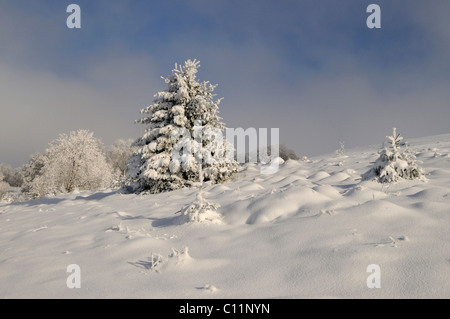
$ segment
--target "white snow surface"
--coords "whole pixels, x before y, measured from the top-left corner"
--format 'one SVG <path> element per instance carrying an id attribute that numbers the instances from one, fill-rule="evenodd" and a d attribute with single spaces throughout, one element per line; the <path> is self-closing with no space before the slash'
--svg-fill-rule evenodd
<path id="1" fill-rule="evenodd" d="M 223 216 L 223 224 L 200 223 L 176 224 L 180 209 L 196 200 L 197 189 L 185 189 L 153 195 L 122 194 L 116 190 L 74 193 L 24 202 L 0 204 L 0 298 L 450 298 L 450 134 L 410 140 L 411 147 L 425 171 L 427 180 L 405 180 L 387 186 L 373 181 L 358 180 L 378 156 L 378 146 L 346 150 L 345 155 L 332 154 L 313 158 L 308 162 L 287 160 L 274 175 L 262 175 L 257 164 L 249 164 L 228 183 L 217 185 L 206 185 L 203 195 L 206 199 L 219 204 L 218 212 Z M 67 265 L 78 264 L 81 270 L 81 289 L 66 287 Z M 366 282 L 370 274 L 366 270 L 370 264 L 379 264 L 381 271 L 381 288 L 368 288 Z"/>

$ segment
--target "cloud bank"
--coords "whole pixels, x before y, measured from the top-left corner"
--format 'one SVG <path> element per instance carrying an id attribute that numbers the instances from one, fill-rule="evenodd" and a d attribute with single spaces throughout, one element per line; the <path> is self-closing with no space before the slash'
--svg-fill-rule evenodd
<path id="1" fill-rule="evenodd" d="M 70 3 L 18 0 L 0 5 L 0 161 L 18 166 L 26 162 L 31 153 L 44 150 L 49 142 L 61 134 L 77 129 L 90 129 L 108 144 L 119 138 L 133 138 L 139 136 L 143 128 L 132 123 L 139 117 L 139 110 L 152 102 L 155 93 L 165 87 L 160 77 L 168 75 L 175 62 L 181 63 L 190 57 L 201 60 L 200 79 L 218 83 L 217 95 L 224 98 L 219 111 L 228 127 L 280 127 L 281 141 L 302 155 L 311 156 L 335 151 L 339 141 L 345 141 L 347 147 L 381 143 L 394 125 L 406 137 L 410 137 L 448 133 L 450 92 L 450 21 L 447 16 L 450 6 L 449 1 L 376 1 L 382 9 L 382 30 L 369 30 L 365 25 L 365 9 L 370 1 L 252 1 L 131 1 L 77 1 L 82 9 L 82 30 L 70 30 L 65 27 L 65 8 Z"/>

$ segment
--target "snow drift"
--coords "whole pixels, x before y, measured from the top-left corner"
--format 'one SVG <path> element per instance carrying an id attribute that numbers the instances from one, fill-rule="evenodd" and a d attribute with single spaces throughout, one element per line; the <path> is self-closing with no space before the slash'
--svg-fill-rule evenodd
<path id="1" fill-rule="evenodd" d="M 86 191 L 42 198 L 34 201 L 0 204 L 0 298 L 312 298 L 450 298 L 450 168 L 450 134 L 409 141 L 410 148 L 423 163 L 426 180 L 404 180 L 391 184 L 384 184 L 373 181 L 361 181 L 360 177 L 377 157 L 376 148 L 346 150 L 346 157 L 337 158 L 335 154 L 313 158 L 309 162 L 289 160 L 282 164 L 277 174 L 262 175 L 257 164 L 249 164 L 230 182 L 218 185 L 205 185 L 202 199 L 215 204 L 222 224 L 190 222 L 179 225 L 180 209 L 193 203 L 198 193 L 196 188 L 151 195 L 122 194 L 116 190 Z M 67 267 L 75 263 L 81 268 L 81 289 L 70 289 L 66 287 Z M 381 288 L 369 289 L 366 284 L 367 265 L 378 264 L 381 270 Z"/>

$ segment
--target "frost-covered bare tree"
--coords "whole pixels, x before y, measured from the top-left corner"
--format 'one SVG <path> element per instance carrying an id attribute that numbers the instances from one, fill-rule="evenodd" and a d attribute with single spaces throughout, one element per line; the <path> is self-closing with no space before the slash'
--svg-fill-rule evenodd
<path id="1" fill-rule="evenodd" d="M 92 190 L 109 186 L 111 179 L 111 168 L 107 162 L 103 150 L 103 146 L 100 140 L 94 137 L 92 132 L 85 130 L 71 131 L 69 135 L 61 134 L 57 139 L 50 143 L 50 147 L 47 149 L 43 159 L 43 165 L 38 176 L 35 177 L 31 183 L 31 193 L 38 197 L 48 194 L 66 193 L 71 192 L 77 189 L 82 190 Z"/>
<path id="2" fill-rule="evenodd" d="M 9 191 L 10 185 L 4 181 L 4 176 L 2 172 L 0 170 L 0 200 L 2 199 L 5 194 Z"/>
<path id="3" fill-rule="evenodd" d="M 13 168 L 9 165 L 4 164 L 0 164 L 0 171 L 2 175 L 3 173 L 3 180 L 11 186 L 14 187 L 20 187 L 22 183 L 22 179 L 21 170 L 20 168 L 17 169 Z"/>
<path id="4" fill-rule="evenodd" d="M 114 174 L 121 177 L 125 176 L 126 170 L 126 165 L 128 160 L 131 156 L 133 154 L 134 148 L 132 145 L 134 141 L 133 139 L 120 139 L 115 141 L 112 145 L 108 147 L 107 152 L 107 159 L 112 168 Z"/>
<path id="5" fill-rule="evenodd" d="M 40 153 L 36 153 L 31 156 L 30 160 L 26 164 L 22 166 L 21 171 L 23 178 L 22 188 L 22 192 L 30 194 L 33 187 L 33 182 L 35 178 L 43 174 L 43 168 L 45 164 L 46 159 L 44 155 Z"/>
<path id="6" fill-rule="evenodd" d="M 3 181 L 0 181 L 0 201 L 4 196 L 5 195 L 6 195 L 10 188 L 10 185 L 7 183 Z"/>

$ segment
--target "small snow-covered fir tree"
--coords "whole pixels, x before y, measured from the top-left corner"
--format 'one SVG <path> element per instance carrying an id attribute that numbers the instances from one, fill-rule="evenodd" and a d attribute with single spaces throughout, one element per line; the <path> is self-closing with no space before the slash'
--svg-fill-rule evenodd
<path id="1" fill-rule="evenodd" d="M 238 170 L 238 163 L 234 161 L 230 147 L 222 138 L 221 131 L 226 127 L 218 115 L 218 106 L 221 100 L 215 100 L 213 92 L 216 86 L 206 82 L 199 82 L 196 77 L 199 66 L 199 61 L 187 60 L 182 67 L 176 65 L 170 77 L 163 78 L 168 87 L 165 91 L 157 93 L 153 104 L 141 110 L 144 117 L 135 122 L 147 125 L 144 135 L 136 140 L 134 144 L 136 150 L 130 158 L 127 165 L 127 179 L 132 191 L 137 192 L 147 191 L 151 193 L 157 193 L 191 186 L 199 180 L 199 173 L 197 163 L 201 162 L 205 181 L 220 183 L 229 179 Z"/>
<path id="2" fill-rule="evenodd" d="M 396 132 L 396 128 L 393 128 L 393 136 L 386 136 L 387 140 L 382 150 L 379 152 L 380 156 L 375 162 L 372 168 L 362 176 L 362 180 L 367 180 L 374 179 L 382 183 L 389 183 L 398 181 L 400 179 L 419 179 L 424 177 L 424 172 L 422 168 L 418 166 L 415 155 L 408 150 L 403 148 L 405 144 L 402 137 Z"/>
<path id="3" fill-rule="evenodd" d="M 222 224 L 222 216 L 217 210 L 220 206 L 219 204 L 213 203 L 206 200 L 203 196 L 203 192 L 199 191 L 194 202 L 182 208 L 181 215 L 177 218 L 175 223 L 180 225 L 182 224 L 196 222 L 203 223 Z"/>
<path id="4" fill-rule="evenodd" d="M 222 216 L 217 210 L 220 206 L 219 204 L 207 201 L 204 197 L 203 188 L 203 177 L 202 166 L 199 162 L 198 167 L 199 175 L 198 192 L 195 201 L 190 204 L 183 207 L 180 211 L 181 215 L 175 219 L 175 224 L 181 225 L 182 224 L 195 222 L 202 223 L 222 224 Z"/>

